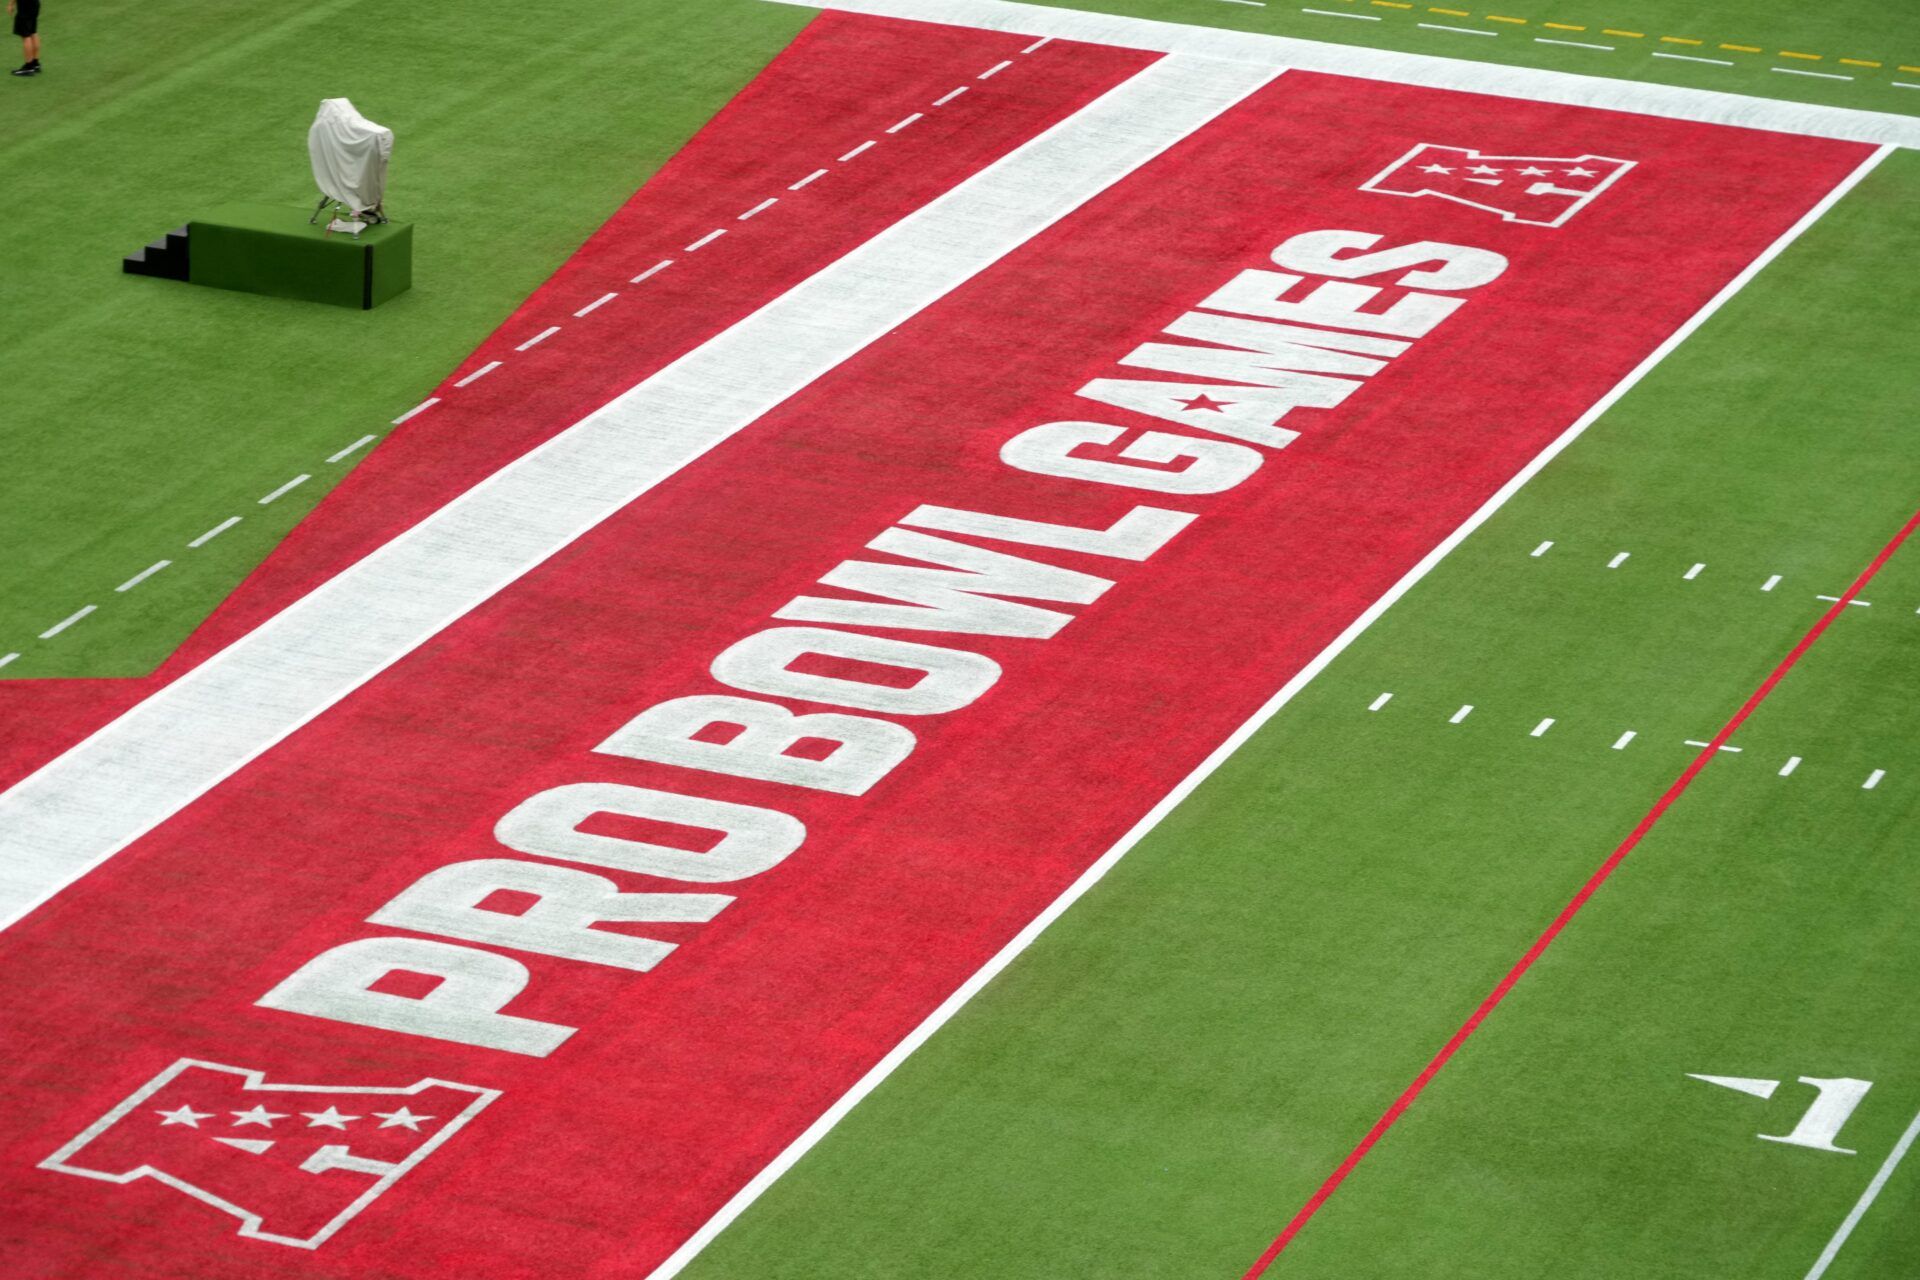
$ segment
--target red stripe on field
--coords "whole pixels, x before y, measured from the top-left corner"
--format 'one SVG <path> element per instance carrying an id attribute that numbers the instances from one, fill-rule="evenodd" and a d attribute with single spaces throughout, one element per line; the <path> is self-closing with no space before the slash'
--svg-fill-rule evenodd
<path id="1" fill-rule="evenodd" d="M 1595 872 L 1407 1088 L 1399 1096 L 1242 1277 L 1255 1280 L 1264 1273 L 1486 1019 L 1678 799 L 1725 744 L 1920 525 L 1920 512 L 1916 512 L 1882 549 L 1829 610 L 1825 612 L 1756 689 Z"/>

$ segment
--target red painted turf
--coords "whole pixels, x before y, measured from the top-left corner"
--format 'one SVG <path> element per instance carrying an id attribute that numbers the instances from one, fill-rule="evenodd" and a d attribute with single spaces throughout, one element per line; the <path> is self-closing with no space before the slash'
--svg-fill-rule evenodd
<path id="1" fill-rule="evenodd" d="M 1258 1280 L 1358 1165 L 1365 1158 L 1558 937 L 1744 723 L 1920 525 L 1920 512 L 1916 512 L 1877 554 L 1857 578 L 1784 657 L 1580 889 L 1476 1009 L 1316 1191 L 1244 1275 L 1243 1280 Z"/>
<path id="2" fill-rule="evenodd" d="M 910 321 L 532 572 L 0 938 L 0 1019 L 22 1048 L 0 1065 L 0 1195 L 37 1275 L 239 1280 L 269 1265 L 286 1278 L 644 1276 L 1360 613 L 1861 160 L 1864 148 L 1292 73 Z M 920 502 L 1100 527 L 1140 502 L 1192 511 L 1199 519 L 1146 565 L 1035 552 L 1118 582 L 1050 641 L 900 633 L 993 656 L 1006 675 L 973 707 L 915 721 L 916 752 L 866 797 L 832 796 L 610 758 L 591 750 L 630 716 L 662 698 L 716 691 L 708 661 Z M 428 869 L 501 853 L 491 831 L 500 814 L 544 787 L 587 780 L 617 781 L 784 809 L 807 824 L 807 844 L 779 867 L 728 888 L 739 899 L 711 924 L 658 930 L 681 947 L 645 976 L 529 956 L 534 979 L 511 1012 L 582 1028 L 551 1059 L 524 1058 L 262 1010 L 253 1001 L 317 952 L 372 933 L 367 914 Z M 1326 227 L 1489 246 L 1513 267 L 1235 491 L 1177 500 L 1013 472 L 997 456 L 1008 436 L 1049 419 L 1126 419 L 1072 393 L 1284 238 Z M 311 1254 L 235 1238 L 232 1220 L 159 1185 L 107 1186 L 32 1168 L 134 1086 L 183 1055 L 263 1069 L 277 1080 L 403 1084 L 427 1076 L 503 1090 L 500 1099 L 324 1248 Z M 1523 228 L 1459 206 L 1358 192 L 1358 184 L 1433 130 L 1487 152 L 1630 155 L 1641 168 L 1565 228 Z M 460 421 L 474 450 L 542 440 L 699 337 L 692 329 L 627 350 L 619 327 L 598 346 L 540 347 L 542 378 L 475 382 Z M 438 501 L 441 465 L 480 475 L 446 414 L 438 443 L 370 477 L 274 568 L 272 590 L 217 619 L 190 661 Z M 1138 55 L 1052 47 L 1078 87 L 1030 111 L 1029 133 L 1138 63 Z M 472 369 L 605 290 L 574 273 L 476 355 Z M 791 154 L 794 116 L 765 94 L 731 125 Z M 1006 138 L 919 188 L 905 160 L 898 205 L 859 237 L 1004 151 Z M 597 246 L 635 271 L 662 255 L 639 221 Z M 968 67 L 982 37 L 879 25 L 903 39 L 958 40 Z M 860 61 L 863 36 L 807 54 Z"/>

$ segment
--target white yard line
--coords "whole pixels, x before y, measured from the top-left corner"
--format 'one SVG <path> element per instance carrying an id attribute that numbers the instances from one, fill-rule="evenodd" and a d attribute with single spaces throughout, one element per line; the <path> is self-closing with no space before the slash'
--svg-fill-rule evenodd
<path id="1" fill-rule="evenodd" d="M 1301 12 L 1323 16 L 1350 19 L 1374 21 L 1381 21 L 1379 16 L 1318 9 L 1314 8 L 1302 8 Z"/>
<path id="2" fill-rule="evenodd" d="M 1541 557 L 1554 545 L 1552 541 L 1548 540 L 1540 543 L 1530 554 L 1532 558 L 1537 558 Z"/>
<path id="3" fill-rule="evenodd" d="M 979 74 L 975 79 L 979 80 L 985 80 L 1012 65 L 1011 60 L 1003 60 Z"/>
<path id="4" fill-rule="evenodd" d="M 16 660 L 21 656 L 19 652 L 15 651 L 0 655 L 0 667 L 4 667 Z"/>
<path id="5" fill-rule="evenodd" d="M 838 158 L 838 163 L 847 163 L 875 145 L 875 140 L 868 140 L 863 142 Z"/>
<path id="6" fill-rule="evenodd" d="M 1827 1244 L 1804 1280 L 1821 1280 L 1855 1228 L 1874 1203 L 1887 1182 L 1920 1136 L 1920 1115 L 1916 1115 L 1875 1174 L 1867 1187 Z"/>
<path id="7" fill-rule="evenodd" d="M 268 505 L 311 478 L 309 473 L 302 473 L 278 487 L 258 500 L 258 505 Z"/>
<path id="8" fill-rule="evenodd" d="M 1803 760 L 1800 756 L 1790 756 L 1778 772 L 1778 776 L 1783 777 L 1790 776 Z"/>
<path id="9" fill-rule="evenodd" d="M 718 228 L 708 233 L 685 247 L 684 252 L 694 252 L 716 240 L 727 233 L 727 228 Z"/>
<path id="10" fill-rule="evenodd" d="M 116 593 L 124 593 L 136 587 L 148 578 L 172 564 L 172 560 L 162 559 L 132 577 L 115 588 Z"/>
<path id="11" fill-rule="evenodd" d="M 501 366 L 502 362 L 495 360 L 487 363 L 458 381 L 453 385 L 457 388 L 463 388 L 483 377 Z"/>
<path id="12" fill-rule="evenodd" d="M 573 313 L 574 318 L 582 318 L 619 296 L 616 291 L 609 291 L 592 301 Z"/>
<path id="13" fill-rule="evenodd" d="M 1862 789 L 1869 790 L 1876 788 L 1881 780 L 1885 777 L 1885 769 L 1874 769 L 1862 785 Z"/>
<path id="14" fill-rule="evenodd" d="M 227 519 L 190 541 L 187 545 L 191 548 L 199 548 L 233 526 L 241 522 L 242 517 L 234 516 Z"/>
<path id="15" fill-rule="evenodd" d="M 53 638 L 90 614 L 96 611 L 97 605 L 88 604 L 41 633 L 38 638 L 45 640 Z"/>
<path id="16" fill-rule="evenodd" d="M 1734 65 L 1731 60 L 1724 60 L 1660 51 L 1654 51 L 1651 56 L 1658 58 L 1676 60 L 1720 66 L 1730 66 Z"/>
<path id="17" fill-rule="evenodd" d="M 915 112 L 885 129 L 886 134 L 896 134 L 917 121 L 924 118 L 924 113 Z"/>
<path id="18" fill-rule="evenodd" d="M 1538 738 L 1544 736 L 1556 721 L 1550 717 L 1541 720 L 1530 733 L 1531 737 Z"/>
<path id="19" fill-rule="evenodd" d="M 1710 741 L 1685 740 L 1685 745 L 1704 749 L 1713 745 Z M 1745 749 L 1722 744 L 1716 750 L 1739 753 Z"/>
<path id="20" fill-rule="evenodd" d="M 816 170 L 792 184 L 787 188 L 790 192 L 800 190 L 828 172 L 824 167 Z"/>
<path id="21" fill-rule="evenodd" d="M 1776 574 L 1770 576 L 1759 589 L 1764 592 L 1771 592 L 1778 584 L 1782 579 L 1781 575 Z"/>
<path id="22" fill-rule="evenodd" d="M 594 527 L 1267 84 L 1279 70 L 1175 55 L 1154 62 L 478 484 L 319 586 L 0 795 L 0 925 L 8 925 L 181 809 Z"/>
<path id="23" fill-rule="evenodd" d="M 962 85 L 952 90 L 933 102 L 933 107 L 943 107 L 969 90 L 969 86 Z"/>
<path id="24" fill-rule="evenodd" d="M 778 202 L 778 197 L 769 197 L 737 216 L 737 221 L 744 221 L 749 219 L 769 208 Z"/>
<path id="25" fill-rule="evenodd" d="M 1667 85 L 1397 51 L 1002 0 L 773 0 L 777 3 L 1152 51 L 1190 53 L 1208 57 L 1517 98 L 1870 143 L 1920 147 L 1920 119 L 1893 113 L 1763 98 L 1702 87 Z"/>
<path id="26" fill-rule="evenodd" d="M 1624 750 L 1634 739 L 1637 736 L 1635 731 L 1630 730 L 1623 733 L 1612 745 L 1612 749 L 1617 750 Z"/>
<path id="27" fill-rule="evenodd" d="M 1391 699 L 1393 695 L 1389 692 L 1383 692 L 1369 705 L 1368 710 L 1371 712 L 1376 712 L 1384 707 Z"/>
<path id="28" fill-rule="evenodd" d="M 1042 47 L 1051 42 L 1051 37 L 1043 37 L 1020 51 L 1024 55 L 1033 53 Z"/>
<path id="29" fill-rule="evenodd" d="M 514 350 L 524 352 L 560 331 L 561 326 L 552 325 L 517 346 Z"/>
<path id="30" fill-rule="evenodd" d="M 1631 553 L 1625 552 L 1619 552 L 1607 564 L 1607 569 L 1616 569 L 1622 565 L 1629 557 Z"/>
<path id="31" fill-rule="evenodd" d="M 1497 36 L 1498 32 L 1488 30 L 1460 28 L 1441 24 L 1418 23 L 1421 28 L 1467 35 L 1492 37 Z"/>
<path id="32" fill-rule="evenodd" d="M 1448 721 L 1452 724 L 1458 724 L 1463 722 L 1467 718 L 1474 708 L 1472 704 L 1465 704 L 1458 709 Z"/>
<path id="33" fill-rule="evenodd" d="M 1771 71 L 1779 73 L 1841 81 L 1852 81 L 1855 77 L 1849 75 L 1811 71 L 1796 68 L 1780 67 L 1770 67 Z"/>
<path id="34" fill-rule="evenodd" d="M 1701 572 L 1705 567 L 1705 563 L 1694 563 L 1690 568 L 1683 576 L 1683 580 L 1693 581 Z"/>
<path id="35" fill-rule="evenodd" d="M 1815 599 L 1836 603 L 1840 602 L 1841 597 L 1832 595 L 1817 595 Z M 1870 602 L 1857 599 L 1851 599 L 1846 602 L 1849 606 L 1870 607 Z"/>
<path id="36" fill-rule="evenodd" d="M 1591 43 L 1543 37 L 1536 37 L 1534 42 L 1600 51 L 1614 51 L 1617 47 Z"/>
<path id="37" fill-rule="evenodd" d="M 377 438 L 374 434 L 367 434 L 328 457 L 326 461 L 330 463 L 338 463 Z"/>
<path id="38" fill-rule="evenodd" d="M 673 260 L 665 259 L 635 276 L 630 278 L 629 283 L 637 284 L 643 282 L 673 264 Z M 825 172 L 825 170 L 818 170 L 814 176 Z"/>

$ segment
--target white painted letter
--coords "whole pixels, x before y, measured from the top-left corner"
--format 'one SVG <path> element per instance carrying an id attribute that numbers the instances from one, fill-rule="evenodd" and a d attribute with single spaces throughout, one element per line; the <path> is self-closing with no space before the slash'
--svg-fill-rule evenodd
<path id="1" fill-rule="evenodd" d="M 1106 529 L 1094 529 L 994 515 L 922 504 L 899 523 L 904 525 L 1143 562 L 1195 519 L 1195 514 L 1150 507 L 1135 507 Z"/>
<path id="2" fill-rule="evenodd" d="M 1242 445 L 1148 431 L 1116 452 L 1115 458 L 1134 460 L 1127 462 L 1078 456 L 1074 451 L 1085 445 L 1110 445 L 1126 433 L 1122 427 L 1092 422 L 1056 422 L 1033 427 L 1010 439 L 1001 449 L 1001 458 L 1010 466 L 1033 473 L 1168 493 L 1197 494 L 1221 492 L 1236 486 L 1259 469 L 1263 455 Z M 1174 471 L 1136 463 L 1168 463 L 1189 459 L 1189 465 Z"/>
<path id="3" fill-rule="evenodd" d="M 733 899 L 725 895 L 677 893 L 622 893 L 611 879 L 578 870 L 506 859 L 484 859 L 449 864 L 424 876 L 369 917 L 370 923 L 641 972 L 649 971 L 678 945 L 591 927 L 600 922 L 686 923 L 711 921 Z M 537 901 L 516 915 L 484 908 L 480 904 L 496 891 L 531 894 Z"/>
<path id="4" fill-rule="evenodd" d="M 779 863 L 802 843 L 805 832 L 801 823 L 789 815 L 768 809 L 612 783 L 579 783 L 550 788 L 527 799 L 502 818 L 494 829 L 497 840 L 518 852 L 597 865 L 630 872 L 698 882 L 723 882 L 749 878 Z M 722 833 L 720 841 L 706 852 L 634 838 L 582 832 L 579 826 L 602 813 Z"/>
<path id="5" fill-rule="evenodd" d="M 738 642 L 716 657 L 711 668 L 715 678 L 732 687 L 751 692 L 887 713 L 920 715 L 950 712 L 971 704 L 999 679 L 1000 666 L 984 655 L 884 637 L 812 627 L 786 627 L 761 631 Z M 793 671 L 791 664 L 809 654 L 921 673 L 912 685 L 904 687 L 852 678 Z"/>
<path id="6" fill-rule="evenodd" d="M 261 1006 L 336 1021 L 533 1056 L 547 1056 L 577 1029 L 504 1014 L 499 1011 L 525 988 L 530 975 L 525 967 L 511 958 L 472 948 L 423 939 L 380 937 L 346 943 L 319 954 L 255 1003 Z M 437 986 L 418 998 L 381 993 L 370 988 L 395 970 L 441 978 Z"/>
<path id="7" fill-rule="evenodd" d="M 1349 249 L 1368 249 L 1383 239 L 1380 235 L 1354 231 L 1326 230 L 1296 234 L 1272 252 L 1274 263 L 1288 270 L 1343 279 L 1357 279 L 1427 262 L 1439 262 L 1435 269 L 1406 271 L 1394 283 L 1406 287 L 1456 291 L 1474 288 L 1492 281 L 1505 271 L 1509 261 L 1501 254 L 1483 249 L 1441 242 L 1421 241 L 1368 253 L 1337 257 L 1336 252 Z"/>
<path id="8" fill-rule="evenodd" d="M 594 749 L 601 753 L 859 796 L 910 754 L 916 742 L 911 730 L 889 721 L 832 713 L 796 714 L 772 702 L 720 695 L 682 697 L 646 709 Z M 816 759 L 786 753 L 803 740 L 833 743 L 832 753 Z M 724 742 L 703 741 L 697 736 L 716 725 L 740 730 Z"/>

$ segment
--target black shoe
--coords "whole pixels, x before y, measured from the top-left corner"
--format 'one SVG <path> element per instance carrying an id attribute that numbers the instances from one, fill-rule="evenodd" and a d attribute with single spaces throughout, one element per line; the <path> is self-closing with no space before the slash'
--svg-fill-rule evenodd
<path id="1" fill-rule="evenodd" d="M 13 70 L 10 75 L 23 77 L 41 74 L 42 69 L 37 59 Z"/>

